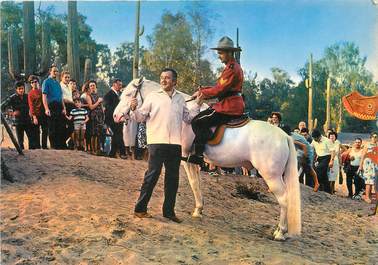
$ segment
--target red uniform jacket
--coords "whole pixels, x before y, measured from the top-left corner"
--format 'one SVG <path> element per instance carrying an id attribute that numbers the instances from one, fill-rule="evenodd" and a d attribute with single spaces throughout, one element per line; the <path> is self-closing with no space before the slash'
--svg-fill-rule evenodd
<path id="1" fill-rule="evenodd" d="M 245 106 L 243 99 L 241 95 L 234 95 L 238 93 L 241 94 L 242 90 L 243 76 L 243 72 L 239 64 L 234 59 L 228 62 L 220 77 L 217 81 L 216 85 L 212 87 L 204 87 L 199 90 L 204 94 L 206 99 L 211 98 L 217 97 L 221 100 L 213 105 L 211 106 L 216 112 L 231 115 L 243 115 Z"/>

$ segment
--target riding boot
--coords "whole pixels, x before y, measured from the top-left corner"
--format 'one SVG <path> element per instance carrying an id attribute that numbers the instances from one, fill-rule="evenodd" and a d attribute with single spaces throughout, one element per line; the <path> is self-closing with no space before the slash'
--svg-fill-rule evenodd
<path id="1" fill-rule="evenodd" d="M 194 144 L 195 153 L 194 155 L 192 154 L 188 156 L 187 162 L 200 165 L 201 167 L 204 163 L 204 159 L 203 154 L 205 147 L 205 145 L 204 144 L 200 144 L 196 143 L 197 144 Z"/>

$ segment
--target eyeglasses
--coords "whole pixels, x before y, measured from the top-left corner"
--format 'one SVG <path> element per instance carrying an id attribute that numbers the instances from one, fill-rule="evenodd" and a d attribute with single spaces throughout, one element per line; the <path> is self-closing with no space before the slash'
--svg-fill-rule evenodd
<path id="1" fill-rule="evenodd" d="M 38 81 L 36 80 L 34 80 L 29 83 L 33 84 L 34 83 L 38 83 Z"/>

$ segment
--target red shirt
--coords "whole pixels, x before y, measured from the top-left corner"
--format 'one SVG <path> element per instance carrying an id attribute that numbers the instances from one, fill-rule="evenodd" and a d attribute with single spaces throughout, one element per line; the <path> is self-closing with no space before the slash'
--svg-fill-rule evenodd
<path id="1" fill-rule="evenodd" d="M 220 77 L 217 81 L 216 85 L 212 87 L 203 87 L 200 91 L 204 94 L 205 98 L 220 97 L 220 101 L 211 106 L 217 112 L 230 115 L 243 115 L 245 106 L 243 99 L 241 95 L 233 95 L 227 96 L 228 93 L 242 93 L 243 76 L 243 72 L 240 66 L 235 59 L 228 62 Z M 225 98 L 221 97 L 225 94 Z"/>
<path id="2" fill-rule="evenodd" d="M 28 95 L 28 102 L 31 115 L 39 117 L 42 113 L 42 91 L 39 89 L 31 89 Z"/>

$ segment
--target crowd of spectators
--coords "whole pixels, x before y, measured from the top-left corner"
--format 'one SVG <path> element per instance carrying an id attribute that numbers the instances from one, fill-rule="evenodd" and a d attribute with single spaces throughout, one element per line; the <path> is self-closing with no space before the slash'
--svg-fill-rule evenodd
<path id="1" fill-rule="evenodd" d="M 21 149 L 25 149 L 24 140 L 26 133 L 29 149 L 73 149 L 90 153 L 94 155 L 105 155 L 115 158 L 127 159 L 127 154 L 123 141 L 123 123 L 116 124 L 112 117 L 114 109 L 118 105 L 122 87 L 122 81 L 117 78 L 112 81 L 112 85 L 107 94 L 103 98 L 98 95 L 96 80 L 86 81 L 80 90 L 75 79 L 71 79 L 69 71 L 63 71 L 60 75 L 57 66 L 52 66 L 49 71 L 49 76 L 41 83 L 39 78 L 34 75 L 29 76 L 27 82 L 30 88 L 29 94 L 25 92 L 27 83 L 18 80 L 14 85 L 15 93 L 5 100 L 2 105 L 2 109 L 11 120 L 15 128 L 18 143 Z"/>
<path id="2" fill-rule="evenodd" d="M 370 203 L 373 188 L 377 191 L 378 166 L 366 155 L 378 146 L 378 133 L 373 131 L 370 135 L 370 141 L 364 145 L 362 139 L 357 136 L 352 144 L 343 144 L 339 141 L 337 132 L 333 129 L 329 129 L 325 136 L 317 129 L 313 129 L 311 135 L 304 121 L 300 121 L 297 127 L 292 131 L 282 123 L 282 116 L 277 112 L 273 112 L 267 121 L 273 125 L 281 128 L 293 137 L 298 152 L 300 173 L 300 182 L 312 187 L 314 187 L 314 191 L 320 190 L 334 195 L 336 191 L 336 183 L 347 186 L 348 193 L 348 197 L 355 200 L 363 200 Z M 308 144 L 304 145 L 303 139 L 307 140 Z M 347 176 L 345 184 L 343 174 Z M 305 154 L 301 154 L 301 150 L 305 150 Z"/>

